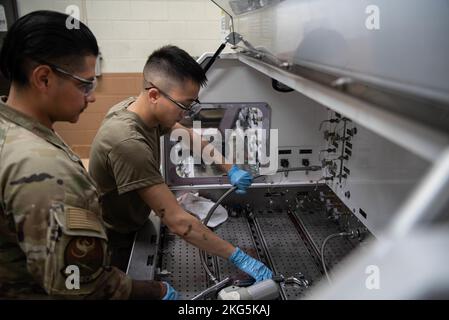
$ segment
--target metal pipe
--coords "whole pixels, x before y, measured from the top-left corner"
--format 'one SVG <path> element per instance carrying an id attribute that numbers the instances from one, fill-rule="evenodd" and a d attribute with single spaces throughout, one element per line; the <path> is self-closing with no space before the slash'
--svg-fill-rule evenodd
<path id="1" fill-rule="evenodd" d="M 312 165 L 313 166 L 296 167 L 286 168 L 282 168 L 277 170 L 276 173 L 288 172 L 293 171 L 317 171 L 322 169 L 322 166 Z M 258 175 L 253 178 L 256 179 L 264 175 Z"/>
<path id="2" fill-rule="evenodd" d="M 206 226 L 215 210 L 225 198 L 237 189 L 237 188 L 238 187 L 234 186 L 231 188 L 222 195 L 217 201 L 210 209 L 208 213 L 203 221 L 203 224 Z"/>
<path id="3" fill-rule="evenodd" d="M 429 172 L 424 178 L 417 188 L 414 190 L 405 203 L 400 209 L 387 232 L 387 236 L 396 237 L 400 237 L 405 235 L 414 227 L 419 223 L 425 220 L 430 221 L 435 218 L 449 201 L 449 148 L 446 148 Z"/>
<path id="4" fill-rule="evenodd" d="M 329 276 L 327 268 L 325 263 L 324 254 L 324 250 L 327 242 L 331 239 L 337 237 L 349 236 L 352 234 L 347 232 L 342 232 L 340 233 L 332 234 L 327 237 L 326 238 L 323 242 L 321 248 L 321 255 L 322 265 L 327 279 L 330 285 L 331 284 L 332 284 L 331 278 Z"/>
<path id="5" fill-rule="evenodd" d="M 237 189 L 238 188 L 234 186 L 225 192 L 211 208 L 208 213 L 204 220 L 202 222 L 207 228 L 207 224 L 215 210 L 226 197 Z M 211 280 L 217 284 L 218 280 L 213 273 L 209 268 L 206 261 L 206 252 L 200 249 L 199 250 L 200 258 L 203 268 Z"/>
<path id="6" fill-rule="evenodd" d="M 268 250 L 268 246 L 267 245 L 264 237 L 263 237 L 261 229 L 258 222 L 256 218 L 253 218 L 254 227 L 257 234 L 261 243 L 262 248 L 266 256 L 267 260 L 268 263 L 274 274 L 278 274 L 278 269 L 277 271 L 274 264 L 274 260 Z M 281 299 L 283 300 L 287 300 L 287 295 L 284 288 L 280 285 L 280 291 Z"/>
<path id="7" fill-rule="evenodd" d="M 195 296 L 190 300 L 198 300 L 220 289 L 225 286 L 230 282 L 231 278 L 229 277 L 228 277 L 223 280 L 206 289 Z"/>
<path id="8" fill-rule="evenodd" d="M 200 249 L 199 248 L 199 252 L 200 260 L 204 270 L 205 270 L 211 281 L 217 284 L 219 282 L 218 280 L 213 273 L 209 268 L 207 265 L 207 263 L 206 252 Z"/>
<path id="9" fill-rule="evenodd" d="M 222 43 L 213 56 L 208 62 L 207 64 L 204 68 L 204 73 L 208 73 L 207 72 L 216 60 L 220 54 L 224 49 L 226 46 L 226 42 L 224 43 Z"/>
<path id="10" fill-rule="evenodd" d="M 288 212 L 290 219 L 295 226 L 296 226 L 299 233 L 302 238 L 305 238 L 305 244 L 310 246 L 312 252 L 309 251 L 311 255 L 314 259 L 318 265 L 321 265 L 322 273 L 326 272 L 323 270 L 322 266 L 323 264 L 320 253 L 320 250 L 302 221 L 297 214 L 289 210 Z"/>
<path id="11" fill-rule="evenodd" d="M 285 284 L 289 284 L 293 283 L 299 285 L 301 287 L 309 288 L 309 282 L 305 279 L 299 279 L 292 276 L 292 277 L 285 278 L 284 281 Z"/>

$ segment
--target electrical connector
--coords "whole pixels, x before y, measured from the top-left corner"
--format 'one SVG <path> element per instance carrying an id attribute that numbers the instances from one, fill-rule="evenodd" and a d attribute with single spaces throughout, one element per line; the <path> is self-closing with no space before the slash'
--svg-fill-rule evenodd
<path id="1" fill-rule="evenodd" d="M 320 132 L 322 128 L 322 126 L 323 124 L 328 122 L 331 123 L 339 123 L 341 120 L 337 118 L 333 118 L 331 119 L 322 121 L 320 124 L 319 129 Z"/>
<path id="2" fill-rule="evenodd" d="M 325 140 L 327 140 L 331 137 L 334 137 L 336 135 L 335 132 L 331 132 L 327 130 L 325 132 L 324 130 L 323 136 Z"/>

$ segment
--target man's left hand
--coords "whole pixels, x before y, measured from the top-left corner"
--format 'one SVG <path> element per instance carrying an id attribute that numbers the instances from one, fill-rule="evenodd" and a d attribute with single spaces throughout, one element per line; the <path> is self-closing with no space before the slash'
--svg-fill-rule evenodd
<path id="1" fill-rule="evenodd" d="M 247 189 L 252 183 L 253 178 L 251 174 L 244 170 L 239 169 L 236 165 L 233 165 L 229 171 L 228 172 L 228 176 L 230 181 L 232 185 L 237 187 L 237 189 L 236 193 L 239 194 L 245 194 Z"/>

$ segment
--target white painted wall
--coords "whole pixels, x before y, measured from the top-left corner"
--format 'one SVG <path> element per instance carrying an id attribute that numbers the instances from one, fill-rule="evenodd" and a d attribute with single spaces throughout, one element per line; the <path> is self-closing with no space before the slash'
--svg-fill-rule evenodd
<path id="1" fill-rule="evenodd" d="M 84 0 L 18 0 L 19 14 L 21 16 L 35 10 L 47 9 L 65 12 L 67 7 L 71 5 L 79 6 L 80 12 L 80 19 L 88 25 L 96 36 L 103 56 L 102 67 L 102 72 L 141 72 L 145 61 L 152 51 L 166 44 L 173 44 L 179 46 L 194 56 L 199 56 L 205 52 L 212 52 L 216 50 L 222 41 L 221 26 L 222 11 L 209 0 Z"/>

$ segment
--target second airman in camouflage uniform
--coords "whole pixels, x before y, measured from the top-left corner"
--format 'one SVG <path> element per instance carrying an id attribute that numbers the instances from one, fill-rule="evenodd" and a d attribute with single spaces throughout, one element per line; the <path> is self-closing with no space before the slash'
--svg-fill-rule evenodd
<path id="1" fill-rule="evenodd" d="M 41 298 L 47 295 L 74 296 L 92 295 L 101 298 L 128 298 L 131 291 L 131 279 L 115 268 L 107 268 L 107 240 L 102 223 L 96 190 L 83 167 L 81 161 L 54 132 L 35 121 L 0 103 L 0 186 L 1 190 L 0 241 L 0 294 L 10 298 L 25 297 Z M 66 285 L 66 279 L 71 272 L 66 272 L 67 267 L 72 265 L 78 267 L 80 278 L 79 290 Z"/>

